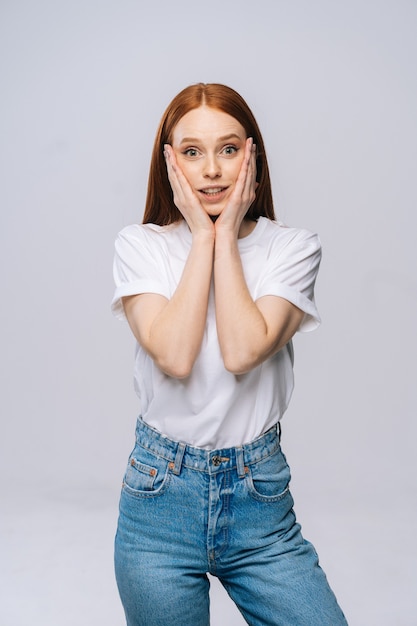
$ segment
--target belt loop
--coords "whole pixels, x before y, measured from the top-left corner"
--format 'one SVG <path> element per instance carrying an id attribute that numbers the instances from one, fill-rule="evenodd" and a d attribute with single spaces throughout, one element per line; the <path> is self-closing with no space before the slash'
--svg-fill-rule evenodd
<path id="1" fill-rule="evenodd" d="M 243 448 L 241 447 L 237 447 L 236 449 L 235 447 L 236 459 L 236 463 L 237 471 L 239 478 L 243 478 L 245 475 L 244 457 L 243 452 Z"/>
<path id="2" fill-rule="evenodd" d="M 179 442 L 178 445 L 174 463 L 170 464 L 173 473 L 179 476 L 180 472 L 183 458 L 186 446 L 186 444 L 182 442 Z"/>

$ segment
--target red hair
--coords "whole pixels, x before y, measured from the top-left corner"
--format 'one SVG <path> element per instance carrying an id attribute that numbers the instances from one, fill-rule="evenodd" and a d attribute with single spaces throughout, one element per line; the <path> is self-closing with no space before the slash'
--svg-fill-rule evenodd
<path id="1" fill-rule="evenodd" d="M 173 201 L 173 193 L 168 179 L 165 160 L 163 154 L 164 144 L 171 144 L 173 131 L 176 125 L 183 116 L 190 111 L 203 105 L 213 108 L 228 114 L 235 118 L 244 128 L 248 137 L 252 137 L 257 147 L 257 181 L 256 198 L 246 214 L 246 218 L 254 220 L 261 216 L 275 220 L 269 171 L 262 137 L 256 121 L 250 109 L 244 100 L 236 91 L 224 85 L 214 83 L 210 84 L 199 83 L 190 86 L 181 91 L 170 103 L 162 117 L 155 139 L 151 161 L 148 183 L 148 188 L 143 223 L 152 223 L 160 225 L 166 225 L 179 220 L 183 217 Z"/>

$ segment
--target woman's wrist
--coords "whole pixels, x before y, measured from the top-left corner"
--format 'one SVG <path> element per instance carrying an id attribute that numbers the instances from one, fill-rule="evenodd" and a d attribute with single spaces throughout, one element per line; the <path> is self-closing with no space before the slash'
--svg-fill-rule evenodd
<path id="1" fill-rule="evenodd" d="M 204 228 L 198 228 L 194 229 L 190 228 L 192 235 L 192 239 L 193 243 L 203 246 L 209 246 L 213 247 L 215 240 L 215 233 L 214 228 L 208 228 L 202 227 Z"/>

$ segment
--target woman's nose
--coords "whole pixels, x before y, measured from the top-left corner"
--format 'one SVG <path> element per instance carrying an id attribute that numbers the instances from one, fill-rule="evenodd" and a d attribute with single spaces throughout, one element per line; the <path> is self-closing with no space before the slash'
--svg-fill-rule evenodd
<path id="1" fill-rule="evenodd" d="M 205 160 L 204 167 L 204 176 L 210 178 L 217 178 L 221 176 L 221 168 L 219 163 L 216 157 L 212 156 L 208 156 Z"/>

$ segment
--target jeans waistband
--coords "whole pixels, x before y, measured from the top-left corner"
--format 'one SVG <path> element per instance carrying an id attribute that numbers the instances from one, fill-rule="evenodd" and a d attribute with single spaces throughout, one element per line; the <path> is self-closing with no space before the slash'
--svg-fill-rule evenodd
<path id="1" fill-rule="evenodd" d="M 253 441 L 236 447 L 211 450 L 195 447 L 185 443 L 172 440 L 148 425 L 138 417 L 136 429 L 136 440 L 137 444 L 157 454 L 168 461 L 173 472 L 179 474 L 182 466 L 192 469 L 212 474 L 218 472 L 236 468 L 239 476 L 243 476 L 246 472 L 246 467 L 258 462 L 274 453 L 280 446 L 280 424 L 275 425 L 265 433 Z"/>

